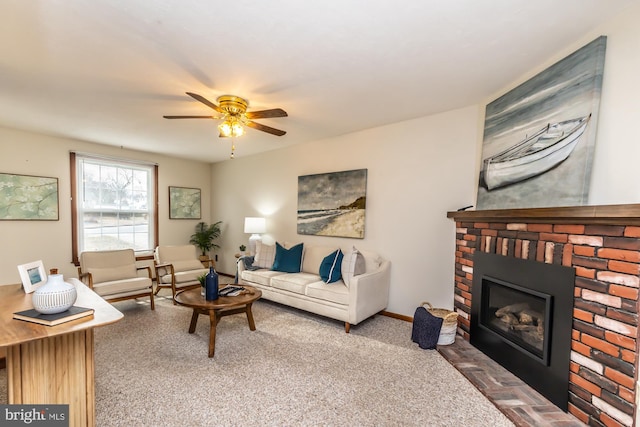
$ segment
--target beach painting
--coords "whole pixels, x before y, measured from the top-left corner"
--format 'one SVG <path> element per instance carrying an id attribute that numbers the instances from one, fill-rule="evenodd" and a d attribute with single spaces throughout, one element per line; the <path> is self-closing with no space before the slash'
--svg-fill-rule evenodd
<path id="1" fill-rule="evenodd" d="M 601 36 L 490 103 L 486 107 L 481 166 L 477 199 L 477 209 L 497 209 L 576 206 L 587 204 L 589 191 L 603 78 L 606 43 L 606 36 Z"/>
<path id="2" fill-rule="evenodd" d="M 354 170 L 319 174 L 298 176 L 298 197 L 297 230 L 298 234 L 356 238 L 364 239 L 365 225 L 366 195 L 367 169 Z"/>

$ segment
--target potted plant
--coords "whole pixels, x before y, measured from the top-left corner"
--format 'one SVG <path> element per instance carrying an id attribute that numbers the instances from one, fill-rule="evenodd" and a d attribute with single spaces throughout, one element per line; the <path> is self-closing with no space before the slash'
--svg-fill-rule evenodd
<path id="1" fill-rule="evenodd" d="M 220 237 L 221 232 L 220 225 L 223 221 L 218 221 L 218 222 L 208 225 L 204 222 L 200 222 L 195 226 L 196 232 L 192 234 L 189 242 L 201 250 L 201 260 L 208 260 L 207 252 L 208 252 L 213 248 L 217 248 L 221 247 L 213 242 Z"/>
<path id="2" fill-rule="evenodd" d="M 246 248 L 247 247 L 243 244 L 239 246 L 240 253 L 243 257 L 245 254 Z"/>
<path id="3" fill-rule="evenodd" d="M 201 287 L 201 294 L 204 295 L 205 295 L 206 278 L 207 274 L 205 273 L 197 277 L 197 279 L 200 283 Z"/>

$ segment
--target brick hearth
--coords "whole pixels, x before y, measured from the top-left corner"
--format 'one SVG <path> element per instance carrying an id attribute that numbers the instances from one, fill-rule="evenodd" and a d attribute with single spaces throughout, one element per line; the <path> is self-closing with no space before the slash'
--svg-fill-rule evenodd
<path id="1" fill-rule="evenodd" d="M 613 206 L 600 206 L 482 211 L 449 212 L 448 216 L 456 221 L 455 292 L 455 307 L 460 316 L 458 334 L 469 340 L 473 274 L 473 254 L 477 251 L 573 267 L 576 272 L 574 296 L 571 362 L 569 377 L 569 412 L 586 424 L 600 426 L 636 426 L 636 391 L 638 359 L 637 337 L 638 333 L 638 297 L 640 285 L 640 205 L 617 205 Z"/>

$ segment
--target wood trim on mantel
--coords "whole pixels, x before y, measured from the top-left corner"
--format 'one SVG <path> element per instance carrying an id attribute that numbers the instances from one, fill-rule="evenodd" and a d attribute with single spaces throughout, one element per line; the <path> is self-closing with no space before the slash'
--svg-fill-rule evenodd
<path id="1" fill-rule="evenodd" d="M 625 204 L 621 205 L 599 205 L 543 208 L 510 209 L 467 211 L 453 211 L 447 213 L 447 217 L 457 222 L 490 222 L 499 223 L 514 222 L 568 224 L 576 223 L 583 224 L 618 225 L 640 225 L 640 204 Z"/>

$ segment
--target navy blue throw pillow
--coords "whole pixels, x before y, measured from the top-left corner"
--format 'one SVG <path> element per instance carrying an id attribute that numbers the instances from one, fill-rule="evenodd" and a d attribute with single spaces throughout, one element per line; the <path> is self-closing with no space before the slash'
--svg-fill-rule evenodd
<path id="1" fill-rule="evenodd" d="M 276 250 L 275 259 L 271 270 L 292 273 L 297 273 L 301 271 L 301 266 L 303 247 L 303 243 L 298 244 L 289 249 L 286 249 L 278 243 L 276 241 Z"/>
<path id="2" fill-rule="evenodd" d="M 329 255 L 325 257 L 321 263 L 319 272 L 321 277 L 324 282 L 328 284 L 333 283 L 341 279 L 341 267 L 343 258 L 343 254 L 340 249 L 338 249 Z"/>

